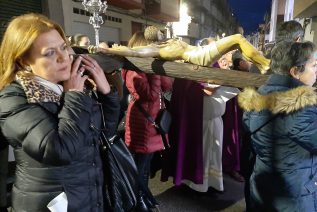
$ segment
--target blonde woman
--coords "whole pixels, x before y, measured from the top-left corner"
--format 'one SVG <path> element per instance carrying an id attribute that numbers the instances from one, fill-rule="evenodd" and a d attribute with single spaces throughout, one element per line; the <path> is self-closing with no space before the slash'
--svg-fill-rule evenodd
<path id="1" fill-rule="evenodd" d="M 12 207 L 14 211 L 48 211 L 47 204 L 64 191 L 68 201 L 68 211 L 103 211 L 103 178 L 101 160 L 99 154 L 98 138 L 101 126 L 101 113 L 99 105 L 84 89 L 84 84 L 88 77 L 82 73 L 87 70 L 95 85 L 100 98 L 111 90 L 102 70 L 95 60 L 87 56 L 81 56 L 73 62 L 69 55 L 66 39 L 63 31 L 60 26 L 42 15 L 34 14 L 26 14 L 15 18 L 10 22 L 4 35 L 0 50 L 0 127 L 4 137 L 13 148 L 17 164 L 16 171 L 16 178 L 13 186 L 12 197 Z M 80 62 L 85 66 L 79 67 Z"/>

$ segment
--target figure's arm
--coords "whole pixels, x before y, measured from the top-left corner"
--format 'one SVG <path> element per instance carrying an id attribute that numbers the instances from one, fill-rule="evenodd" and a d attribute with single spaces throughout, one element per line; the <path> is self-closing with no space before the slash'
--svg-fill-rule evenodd
<path id="1" fill-rule="evenodd" d="M 124 46 L 116 46 L 114 47 L 105 49 L 99 47 L 97 51 L 104 53 L 113 54 L 128 57 L 159 57 L 159 48 L 158 48 L 155 46 L 143 46 L 131 48 Z"/>

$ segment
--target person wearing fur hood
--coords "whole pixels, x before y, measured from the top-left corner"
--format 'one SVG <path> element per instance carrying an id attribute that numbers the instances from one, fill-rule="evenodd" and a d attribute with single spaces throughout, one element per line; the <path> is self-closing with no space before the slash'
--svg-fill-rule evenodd
<path id="1" fill-rule="evenodd" d="M 295 43 L 297 42 L 282 42 L 273 49 L 272 53 L 271 68 L 273 72 L 266 83 L 257 90 L 251 88 L 247 88 L 239 94 L 238 101 L 244 112 L 243 122 L 251 137 L 252 147 L 256 155 L 256 160 L 253 172 L 250 179 L 250 211 L 317 211 L 317 97 L 316 88 L 312 87 L 316 80 L 317 68 L 317 56 L 315 47 L 313 43 L 309 42 Z"/>

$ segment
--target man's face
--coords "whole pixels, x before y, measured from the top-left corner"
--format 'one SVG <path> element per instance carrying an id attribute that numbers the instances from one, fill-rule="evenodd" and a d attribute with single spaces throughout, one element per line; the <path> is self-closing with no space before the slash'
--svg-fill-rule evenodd
<path id="1" fill-rule="evenodd" d="M 165 37 L 163 33 L 162 33 L 159 29 L 157 33 L 158 41 L 164 40 Z"/>
<path id="2" fill-rule="evenodd" d="M 239 69 L 243 71 L 249 71 L 251 65 L 248 61 L 242 60 L 239 62 Z"/>

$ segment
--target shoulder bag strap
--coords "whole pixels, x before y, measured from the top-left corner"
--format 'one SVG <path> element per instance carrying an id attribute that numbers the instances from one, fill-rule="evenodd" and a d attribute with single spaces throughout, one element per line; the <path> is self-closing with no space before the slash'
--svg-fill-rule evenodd
<path id="1" fill-rule="evenodd" d="M 151 122 L 154 126 L 158 128 L 158 126 L 153 118 L 153 117 L 150 116 L 140 104 L 136 101 L 135 100 L 135 104 L 145 117 L 147 120 Z"/>
<path id="2" fill-rule="evenodd" d="M 136 100 L 135 103 L 135 104 L 145 117 L 145 118 L 151 122 L 154 127 L 158 130 L 161 135 L 163 141 L 164 149 L 169 148 L 170 146 L 168 142 L 167 141 L 166 135 L 160 127 L 155 121 L 144 109 Z"/>

